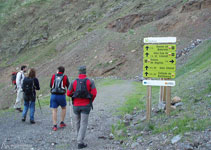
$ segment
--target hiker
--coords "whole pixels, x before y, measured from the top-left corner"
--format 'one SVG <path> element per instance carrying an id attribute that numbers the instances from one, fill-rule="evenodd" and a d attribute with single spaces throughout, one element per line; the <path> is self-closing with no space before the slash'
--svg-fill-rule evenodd
<path id="1" fill-rule="evenodd" d="M 75 115 L 76 122 L 77 138 L 78 149 L 81 149 L 87 147 L 87 144 L 84 143 L 84 140 L 88 123 L 88 119 L 91 108 L 93 109 L 93 105 L 92 104 L 96 96 L 97 92 L 94 82 L 94 81 L 91 80 L 87 78 L 86 73 L 86 66 L 83 66 L 79 67 L 79 75 L 77 79 L 73 81 L 69 87 L 67 92 L 67 96 L 72 97 L 73 106 L 73 110 Z"/>
<path id="2" fill-rule="evenodd" d="M 24 76 L 25 78 L 24 74 L 27 70 L 27 66 L 23 65 L 22 67 L 21 65 L 21 71 L 18 72 L 16 78 L 17 93 L 17 96 L 16 101 L 14 107 L 14 108 L 20 112 L 22 112 L 21 106 L 21 102 L 23 98 L 22 83 L 23 85 Z"/>
<path id="3" fill-rule="evenodd" d="M 64 121 L 66 114 L 66 91 L 65 86 L 67 89 L 69 85 L 69 81 L 67 75 L 64 75 L 65 69 L 63 66 L 61 66 L 57 68 L 58 70 L 57 74 L 54 74 L 51 79 L 50 83 L 51 93 L 50 104 L 50 108 L 52 108 L 53 125 L 53 129 L 55 132 L 58 128 L 57 127 L 57 110 L 58 106 L 61 106 L 62 109 L 61 116 L 60 128 L 62 128 L 66 126 L 66 123 L 65 125 Z"/>
<path id="4" fill-rule="evenodd" d="M 35 107 L 36 94 L 36 90 L 40 90 L 39 82 L 37 78 L 36 77 L 36 73 L 35 69 L 31 68 L 28 77 L 26 77 L 24 78 L 22 87 L 24 94 L 23 93 L 24 103 L 24 109 L 22 115 L 22 121 L 25 122 L 28 110 L 30 107 L 30 123 L 33 124 L 35 123 L 34 119 Z"/>

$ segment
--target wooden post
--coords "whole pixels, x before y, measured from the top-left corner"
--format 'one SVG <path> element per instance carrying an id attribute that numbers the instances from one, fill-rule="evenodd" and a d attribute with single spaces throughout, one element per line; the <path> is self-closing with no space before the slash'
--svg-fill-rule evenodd
<path id="1" fill-rule="evenodd" d="M 170 115 L 171 103 L 171 87 L 167 86 L 169 87 L 166 87 L 166 114 L 169 115 Z"/>
<path id="2" fill-rule="evenodd" d="M 167 92 L 167 87 L 165 87 L 167 86 L 163 87 L 163 102 L 166 102 L 166 97 L 167 93 L 166 90 Z"/>
<path id="3" fill-rule="evenodd" d="M 160 86 L 160 93 L 159 102 L 162 103 L 163 101 L 163 86 Z M 164 80 L 162 78 L 159 80 Z"/>
<path id="4" fill-rule="evenodd" d="M 147 113 L 146 117 L 147 121 L 149 121 L 151 116 L 151 90 L 152 90 L 151 86 L 147 86 Z"/>

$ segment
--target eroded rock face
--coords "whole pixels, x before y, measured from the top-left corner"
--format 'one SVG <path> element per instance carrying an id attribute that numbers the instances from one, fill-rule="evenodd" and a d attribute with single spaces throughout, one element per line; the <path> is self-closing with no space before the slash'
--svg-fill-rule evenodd
<path id="1" fill-rule="evenodd" d="M 211 0 L 199 0 L 201 1 L 197 0 L 192 0 L 188 2 L 183 5 L 180 12 L 182 13 L 187 12 L 198 10 L 200 10 L 206 8 L 211 8 Z"/>
<path id="2" fill-rule="evenodd" d="M 107 28 L 114 30 L 118 32 L 126 32 L 130 29 L 133 29 L 138 27 L 142 25 L 144 25 L 153 21 L 161 19 L 168 15 L 172 12 L 172 8 L 166 8 L 168 9 L 155 11 L 151 13 L 143 13 L 127 15 L 127 16 L 120 18 L 117 19 L 108 24 L 106 27 Z"/>

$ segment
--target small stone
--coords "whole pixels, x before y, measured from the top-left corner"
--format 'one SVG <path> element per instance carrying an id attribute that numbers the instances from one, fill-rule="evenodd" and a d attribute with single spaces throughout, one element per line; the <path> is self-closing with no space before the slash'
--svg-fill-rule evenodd
<path id="1" fill-rule="evenodd" d="M 200 144 L 200 142 L 196 141 L 193 143 L 193 147 L 198 148 L 198 147 Z"/>
<path id="2" fill-rule="evenodd" d="M 142 137 L 138 137 L 137 140 L 137 142 L 141 144 L 143 142 Z"/>
<path id="3" fill-rule="evenodd" d="M 136 50 L 131 50 L 132 53 L 136 52 Z"/>
<path id="4" fill-rule="evenodd" d="M 98 139 L 104 139 L 104 140 L 108 138 L 106 137 L 102 135 L 103 136 L 98 136 Z"/>
<path id="5" fill-rule="evenodd" d="M 133 116 L 129 114 L 127 114 L 124 116 L 125 120 L 129 121 L 133 119 Z"/>
<path id="6" fill-rule="evenodd" d="M 129 126 L 130 125 L 130 121 L 126 120 L 123 120 L 123 122 L 125 126 Z"/>
<path id="7" fill-rule="evenodd" d="M 139 143 L 136 142 L 132 144 L 131 147 L 133 149 L 134 149 L 139 146 Z"/>
<path id="8" fill-rule="evenodd" d="M 109 135 L 109 139 L 111 140 L 114 139 L 114 136 L 111 132 Z"/>
<path id="9" fill-rule="evenodd" d="M 142 118 L 141 117 L 141 122 L 145 121 L 147 119 L 146 116 Z"/>
<path id="10" fill-rule="evenodd" d="M 173 130 L 179 129 L 178 128 L 178 127 L 174 127 Z"/>
<path id="11" fill-rule="evenodd" d="M 123 135 L 123 130 L 119 130 L 116 132 L 117 136 L 119 136 Z"/>
<path id="12" fill-rule="evenodd" d="M 176 110 L 176 106 L 171 105 L 171 107 L 170 105 L 171 110 Z"/>
<path id="13" fill-rule="evenodd" d="M 50 144 L 53 146 L 57 144 L 57 143 L 54 142 Z"/>
<path id="14" fill-rule="evenodd" d="M 176 107 L 184 105 L 182 104 L 184 103 L 180 102 L 178 104 L 177 102 L 174 106 Z"/>
<path id="15" fill-rule="evenodd" d="M 173 144 L 177 143 L 180 139 L 181 141 L 181 135 L 176 135 L 178 136 L 174 136 L 171 140 L 171 143 Z"/>
<path id="16" fill-rule="evenodd" d="M 184 133 L 185 136 L 190 136 L 192 134 L 189 132 Z"/>
<path id="17" fill-rule="evenodd" d="M 184 150 L 193 150 L 194 148 L 190 145 L 186 145 L 184 148 Z"/>
<path id="18" fill-rule="evenodd" d="M 173 104 L 181 102 L 181 98 L 177 96 L 175 96 L 172 100 L 172 104 Z"/>
<path id="19" fill-rule="evenodd" d="M 165 108 L 165 103 L 161 102 L 159 102 L 158 107 L 159 110 L 164 110 Z"/>

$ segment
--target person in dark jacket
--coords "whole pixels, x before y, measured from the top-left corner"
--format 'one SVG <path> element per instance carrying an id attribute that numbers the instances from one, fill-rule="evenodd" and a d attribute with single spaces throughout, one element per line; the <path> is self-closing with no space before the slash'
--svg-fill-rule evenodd
<path id="1" fill-rule="evenodd" d="M 50 108 L 52 108 L 53 124 L 53 130 L 56 131 L 57 129 L 57 110 L 58 106 L 61 106 L 62 109 L 61 116 L 60 128 L 62 128 L 66 126 L 66 123 L 65 125 L 64 121 L 66 114 L 66 89 L 64 88 L 68 88 L 69 84 L 68 76 L 64 75 L 65 69 L 63 66 L 61 66 L 56 69 L 58 69 L 57 74 L 54 74 L 51 79 L 50 83 L 51 93 L 50 104 Z"/>
<path id="2" fill-rule="evenodd" d="M 88 123 L 88 119 L 91 108 L 93 107 L 92 104 L 97 94 L 97 91 L 93 80 L 88 79 L 86 75 L 86 66 L 82 66 L 80 67 L 79 68 L 79 75 L 77 79 L 73 81 L 69 87 L 67 92 L 67 96 L 72 97 L 73 103 L 73 109 L 75 116 L 76 121 L 77 137 L 78 149 L 81 149 L 87 147 L 87 143 L 86 145 L 83 140 L 84 140 L 87 127 Z"/>
<path id="3" fill-rule="evenodd" d="M 35 123 L 34 119 L 35 107 L 36 94 L 36 90 L 40 90 L 39 82 L 37 78 L 36 77 L 36 73 L 35 69 L 32 68 L 29 73 L 28 77 L 26 77 L 24 78 L 22 87 L 23 91 L 24 105 L 24 109 L 22 115 L 22 121 L 25 122 L 28 110 L 29 108 L 30 110 L 30 123 L 33 124 Z"/>

